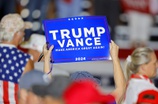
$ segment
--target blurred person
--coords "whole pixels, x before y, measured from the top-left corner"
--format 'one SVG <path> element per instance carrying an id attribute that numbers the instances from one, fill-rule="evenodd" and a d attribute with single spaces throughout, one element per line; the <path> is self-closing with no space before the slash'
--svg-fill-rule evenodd
<path id="1" fill-rule="evenodd" d="M 45 36 L 41 34 L 32 34 L 29 40 L 27 41 L 25 41 L 19 46 L 25 49 L 28 49 L 27 53 L 33 56 L 33 61 L 34 63 L 37 62 L 39 57 L 42 52 L 43 48 L 43 46 L 46 42 Z"/>
<path id="2" fill-rule="evenodd" d="M 18 49 L 17 50 L 17 46 L 21 43 L 23 39 L 25 34 L 23 30 L 28 29 L 32 27 L 32 24 L 29 22 L 24 22 L 20 16 L 19 14 L 7 14 L 9 15 L 5 15 L 1 20 L 0 25 L 0 75 L 1 73 L 0 80 L 0 103 L 9 104 L 9 103 L 13 104 L 17 104 L 17 97 L 18 85 L 18 81 L 21 75 L 28 71 L 32 70 L 33 68 L 33 63 L 31 59 L 31 56 L 25 53 L 24 53 Z"/>
<path id="3" fill-rule="evenodd" d="M 115 99 L 112 95 L 107 94 L 107 95 L 100 92 L 99 87 L 94 86 L 97 84 L 93 81 L 88 79 L 86 80 L 81 79 L 82 81 L 77 80 L 77 81 L 72 82 L 64 92 L 63 95 L 63 99 L 65 100 L 65 104 L 116 104 Z"/>
<path id="4" fill-rule="evenodd" d="M 111 40 L 110 47 L 110 52 L 113 63 L 114 71 L 114 75 L 115 87 L 116 87 L 110 94 L 112 97 L 113 95 L 116 102 L 117 103 L 119 103 L 120 102 L 122 97 L 125 90 L 126 83 L 122 68 L 121 67 L 120 62 L 118 56 L 119 47 L 112 41 Z M 49 49 L 48 51 L 47 48 L 46 43 L 44 46 L 44 51 L 45 65 L 44 64 L 45 68 L 44 67 L 45 72 L 49 72 L 50 66 L 50 58 L 51 52 L 54 47 L 53 44 Z M 86 77 L 85 79 L 87 79 Z M 91 78 L 90 79 L 91 81 Z"/>
<path id="5" fill-rule="evenodd" d="M 77 71 L 75 72 L 70 74 L 70 79 L 73 81 L 82 81 L 84 79 L 88 79 L 94 81 L 96 84 L 101 85 L 101 83 L 100 79 L 99 79 L 95 77 L 90 73 L 86 71 Z"/>
<path id="6" fill-rule="evenodd" d="M 132 53 L 132 54 L 127 57 L 126 62 L 126 76 L 128 81 L 127 84 L 127 88 L 126 90 L 124 103 L 127 104 L 131 104 L 136 103 L 136 102 L 138 98 L 138 94 L 144 90 L 150 89 L 157 90 L 158 90 L 152 82 L 151 79 L 155 77 L 157 73 L 158 64 L 157 62 L 157 58 L 155 54 L 154 50 L 151 49 L 147 47 L 139 47 L 141 48 L 136 48 Z"/>
<path id="7" fill-rule="evenodd" d="M 34 68 L 41 71 L 45 71 L 43 70 L 44 68 L 44 59 L 42 59 L 39 63 L 38 60 L 40 55 L 43 54 L 43 47 L 46 43 L 46 37 L 44 35 L 40 34 L 32 34 L 29 40 L 28 41 L 24 41 L 20 46 L 21 49 L 24 50 L 22 49 L 27 49 L 27 53 L 33 56 Z M 57 69 L 59 70 L 53 69 L 52 70 L 51 74 L 54 75 L 58 75 L 69 76 L 69 72 L 66 72 L 68 71 Z M 48 72 L 47 70 L 46 74 Z"/>
<path id="8" fill-rule="evenodd" d="M 148 90 L 143 91 L 138 95 L 138 99 L 136 104 L 157 104 L 158 102 L 158 91 L 157 91 L 150 89 Z"/>
<path id="9" fill-rule="evenodd" d="M 19 84 L 19 88 L 20 86 L 18 93 L 19 91 L 19 102 L 17 103 L 22 104 L 32 104 L 30 103 L 39 104 L 45 104 L 43 103 L 42 102 L 42 98 L 38 96 L 35 95 L 31 90 L 31 88 L 32 86 L 37 84 L 42 85 L 48 85 L 50 81 L 50 80 L 45 73 L 42 72 L 37 70 L 34 70 L 30 71 L 24 74 L 20 79 Z"/>
<path id="10" fill-rule="evenodd" d="M 82 8 L 81 7 L 81 0 L 55 0 L 56 8 L 57 19 L 58 18 L 64 18 L 68 17 L 79 16 L 81 12 Z"/>
<path id="11" fill-rule="evenodd" d="M 128 20 L 130 41 L 131 43 L 131 48 L 135 48 L 141 46 L 147 46 L 148 44 L 149 39 L 152 25 L 153 25 L 154 21 L 153 16 L 157 14 L 158 14 L 158 0 L 121 0 L 122 5 L 122 9 L 123 7 L 125 13 L 127 14 Z"/>
<path id="12" fill-rule="evenodd" d="M 62 97 L 65 90 L 69 85 L 71 83 L 71 79 L 70 81 L 69 77 L 65 76 L 57 75 L 55 76 L 53 76 L 52 81 L 48 84 L 50 85 L 41 85 L 35 84 L 37 85 L 32 86 L 32 92 L 36 95 L 43 98 L 43 102 L 45 102 L 42 104 L 65 104 L 63 99 Z M 34 104 L 34 102 L 30 103 L 26 103 L 29 104 Z"/>
<path id="13" fill-rule="evenodd" d="M 47 15 L 52 15 L 51 14 L 53 13 L 53 11 L 52 9 L 50 13 L 49 11 L 49 14 L 48 13 L 48 8 L 51 6 L 48 6 L 52 3 L 50 2 L 55 0 L 40 0 L 40 3 L 39 0 L 14 0 L 17 2 L 18 12 L 19 13 L 20 13 L 23 18 L 24 19 L 28 21 L 32 21 L 33 25 L 33 28 L 30 30 L 25 31 L 26 35 L 25 36 L 25 40 L 28 40 L 33 33 L 43 34 L 44 31 L 43 30 L 42 21 L 46 19 L 47 19 Z M 26 10 L 29 12 L 24 12 Z M 27 14 L 28 13 L 30 14 Z"/>

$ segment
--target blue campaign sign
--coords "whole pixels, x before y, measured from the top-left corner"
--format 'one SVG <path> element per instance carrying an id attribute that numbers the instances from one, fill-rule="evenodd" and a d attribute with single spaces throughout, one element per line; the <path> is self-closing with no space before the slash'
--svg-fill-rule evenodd
<path id="1" fill-rule="evenodd" d="M 46 40 L 49 45 L 54 45 L 54 48 L 52 52 L 52 59 L 55 63 L 70 62 L 90 61 L 105 60 L 109 60 L 110 58 L 109 45 L 111 39 L 110 38 L 110 34 L 109 32 L 107 20 L 105 16 L 81 16 L 83 17 L 78 17 L 62 18 L 58 19 L 46 20 L 43 21 L 45 34 L 46 36 Z"/>

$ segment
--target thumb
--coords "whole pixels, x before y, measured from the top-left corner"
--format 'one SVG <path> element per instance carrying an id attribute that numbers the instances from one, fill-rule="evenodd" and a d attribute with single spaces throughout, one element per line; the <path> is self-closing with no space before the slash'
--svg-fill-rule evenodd
<path id="1" fill-rule="evenodd" d="M 51 45 L 50 49 L 49 47 L 49 53 L 51 53 L 54 47 L 54 45 Z"/>
<path id="2" fill-rule="evenodd" d="M 112 43 L 108 44 L 110 45 L 110 51 L 112 48 Z"/>

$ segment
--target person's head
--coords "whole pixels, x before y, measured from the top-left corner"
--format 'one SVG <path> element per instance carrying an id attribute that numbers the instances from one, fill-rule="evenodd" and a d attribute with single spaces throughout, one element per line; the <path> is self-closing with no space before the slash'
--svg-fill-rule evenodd
<path id="1" fill-rule="evenodd" d="M 90 73 L 86 71 L 77 71 L 75 72 L 70 74 L 70 79 L 73 81 L 82 81 L 83 79 L 88 80 L 86 79 L 91 80 L 93 81 L 99 85 L 101 85 L 101 81 L 97 78 L 95 77 Z"/>
<path id="2" fill-rule="evenodd" d="M 158 104 L 158 91 L 150 89 L 143 91 L 138 95 L 138 98 L 136 104 Z"/>
<path id="3" fill-rule="evenodd" d="M 90 80 L 85 80 L 81 81 L 75 81 L 71 83 L 65 91 L 63 95 L 63 99 L 65 100 L 65 104 L 116 104 L 115 101 L 114 97 L 112 95 L 108 95 L 104 94 L 101 92 L 100 93 L 99 87 L 98 89 L 95 85 L 96 83 L 94 81 Z"/>
<path id="4" fill-rule="evenodd" d="M 40 97 L 35 96 L 31 91 L 31 88 L 32 86 L 37 84 L 42 85 L 48 85 L 50 81 L 50 80 L 43 72 L 33 69 L 35 70 L 30 70 L 32 71 L 27 72 L 22 76 L 21 77 L 19 81 L 19 100 L 20 104 L 32 104 L 27 102 L 33 102 L 31 101 L 35 102 L 39 102 L 38 99 Z"/>
<path id="5" fill-rule="evenodd" d="M 127 72 L 127 77 L 130 78 L 128 77 L 132 74 L 138 74 L 136 73 L 148 76 L 150 78 L 155 77 L 156 75 L 156 71 L 158 66 L 157 59 L 155 52 L 151 49 L 147 47 L 141 47 L 136 49 L 135 49 L 131 55 L 129 57 L 128 55 L 127 62 L 126 70 Z"/>
<path id="6" fill-rule="evenodd" d="M 24 22 L 20 15 L 16 13 L 12 13 L 14 14 L 9 14 L 4 16 L 1 20 L 0 25 L 0 42 L 11 42 L 13 41 L 19 43 L 17 44 L 16 45 L 20 44 L 21 40 L 22 41 L 25 34 L 24 31 L 26 29 L 28 29 L 32 27 L 32 24 L 29 22 Z"/>
<path id="7" fill-rule="evenodd" d="M 68 78 L 70 77 L 57 75 L 55 76 L 53 76 L 52 81 L 48 84 L 50 85 L 37 85 L 39 84 L 32 86 L 32 92 L 38 96 L 42 97 L 44 101 L 44 104 L 63 104 L 64 102 L 62 98 L 63 93 L 67 87 L 71 82 L 72 81 Z"/>
<path id="8" fill-rule="evenodd" d="M 28 49 L 28 53 L 32 55 L 33 57 L 34 62 L 37 62 L 39 57 L 43 50 L 43 47 L 46 42 L 45 36 L 41 34 L 32 34 L 29 40 L 24 42 L 20 45 L 23 49 L 24 48 Z"/>

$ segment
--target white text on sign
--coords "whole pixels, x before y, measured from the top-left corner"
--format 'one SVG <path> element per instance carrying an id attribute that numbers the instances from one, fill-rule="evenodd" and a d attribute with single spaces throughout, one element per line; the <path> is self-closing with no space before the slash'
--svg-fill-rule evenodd
<path id="1" fill-rule="evenodd" d="M 88 45 L 86 46 L 91 46 L 95 45 L 96 46 L 101 45 L 100 39 L 101 35 L 105 33 L 105 28 L 103 27 L 92 27 L 89 29 L 85 27 L 83 29 L 81 28 L 77 28 L 77 30 L 76 30 L 74 29 L 76 28 L 72 28 L 71 30 L 66 29 L 56 30 L 52 30 L 48 32 L 51 34 L 52 34 L 53 40 L 56 40 L 62 49 L 64 46 L 69 47 L 81 46 Z M 72 34 L 72 37 L 75 38 L 75 43 L 73 43 L 71 39 L 70 34 Z M 56 36 L 58 33 L 61 34 L 61 39 L 57 39 L 57 36 Z M 84 36 L 86 38 L 80 38 Z M 97 34 L 95 34 L 95 29 L 96 31 Z M 76 31 L 77 31 L 78 31 L 77 33 L 79 34 L 76 34 Z M 64 39 L 68 39 L 67 41 Z M 94 38 L 91 38 L 92 36 Z M 90 35 L 91 37 L 89 37 Z"/>

